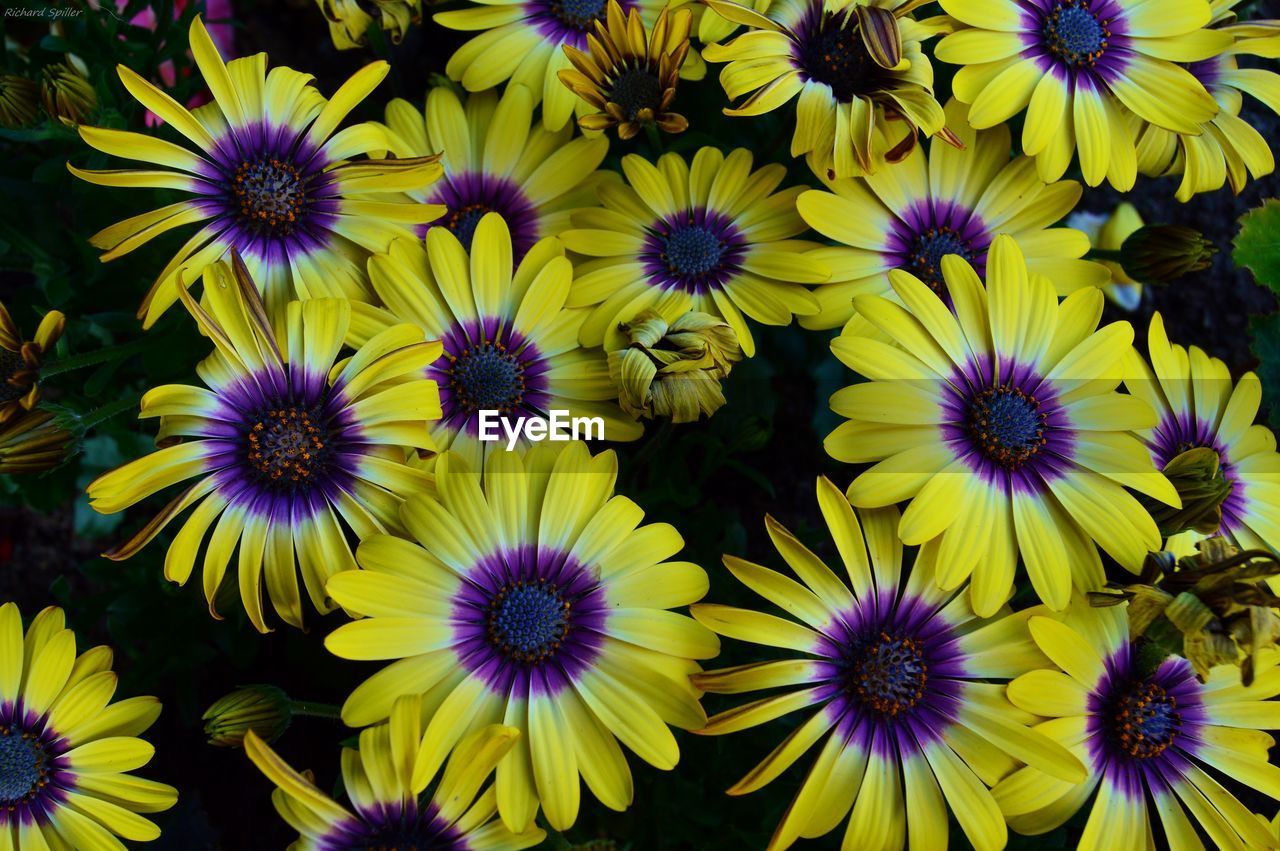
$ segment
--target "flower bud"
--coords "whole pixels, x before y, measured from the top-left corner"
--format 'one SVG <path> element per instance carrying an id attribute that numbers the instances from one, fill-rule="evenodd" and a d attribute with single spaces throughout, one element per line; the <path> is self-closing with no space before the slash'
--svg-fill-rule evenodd
<path id="1" fill-rule="evenodd" d="M 622 326 L 630 342 L 626 348 L 608 355 L 610 375 L 618 386 L 620 406 L 635 418 L 669 418 L 676 423 L 693 422 L 703 415 L 710 416 L 726 402 L 719 382 L 743 356 L 735 332 L 722 319 L 702 313 L 690 311 L 669 321 L 658 310 L 646 310 Z"/>
<path id="2" fill-rule="evenodd" d="M 1222 518 L 1222 504 L 1232 491 L 1232 485 L 1221 472 L 1221 460 L 1217 451 L 1208 447 L 1196 447 L 1177 455 L 1166 464 L 1163 471 L 1178 492 L 1182 504 L 1181 508 L 1175 508 L 1149 498 L 1142 499 L 1156 522 L 1162 536 L 1170 537 L 1189 530 L 1209 535 L 1218 531 Z"/>
<path id="3" fill-rule="evenodd" d="M 204 729 L 211 745 L 225 747 L 241 747 L 247 731 L 252 730 L 267 743 L 273 742 L 283 734 L 292 720 L 291 701 L 284 691 L 272 685 L 253 685 L 239 688 L 215 702 L 203 713 Z"/>
<path id="4" fill-rule="evenodd" d="M 65 460 L 74 438 L 72 432 L 63 427 L 54 415 L 46 411 L 35 410 L 21 414 L 0 428 L 0 473 L 11 474 L 43 472 L 59 465 Z"/>
<path id="5" fill-rule="evenodd" d="M 74 126 L 83 122 L 97 107 L 97 97 L 92 85 L 71 66 L 64 63 L 58 63 L 46 67 L 43 72 L 41 92 L 45 109 L 48 114 L 69 126 Z"/>
<path id="6" fill-rule="evenodd" d="M 1203 270 L 1209 267 L 1217 248 L 1196 229 L 1179 225 L 1147 225 L 1135 231 L 1125 239 L 1121 247 L 1121 264 L 1128 275 L 1137 280 L 1154 283 L 1167 283 L 1191 272 Z"/>
<path id="7" fill-rule="evenodd" d="M 338 49 L 343 50 L 361 47 L 367 43 L 367 30 L 376 17 L 381 28 L 388 33 L 392 43 L 399 44 L 410 25 L 421 21 L 421 0 L 316 0 L 317 5 L 329 22 L 331 40 Z"/>
<path id="8" fill-rule="evenodd" d="M 24 127 L 34 122 L 39 114 L 39 87 L 33 80 L 14 74 L 0 75 L 0 126 L 13 129 Z"/>

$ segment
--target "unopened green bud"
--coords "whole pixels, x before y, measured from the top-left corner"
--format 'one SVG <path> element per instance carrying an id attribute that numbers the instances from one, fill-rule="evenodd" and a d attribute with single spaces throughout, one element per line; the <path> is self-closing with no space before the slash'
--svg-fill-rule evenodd
<path id="1" fill-rule="evenodd" d="M 1195 229 L 1179 225 L 1147 225 L 1134 232 L 1124 240 L 1120 250 L 1120 263 L 1127 274 L 1136 280 L 1152 283 L 1167 283 L 1192 272 L 1208 268 L 1218 248 Z"/>
<path id="2" fill-rule="evenodd" d="M 1208 535 L 1217 532 L 1221 524 L 1223 503 L 1232 491 L 1232 485 L 1223 475 L 1220 456 L 1216 450 L 1206 447 L 1196 447 L 1177 455 L 1165 465 L 1163 472 L 1177 490 L 1182 502 L 1181 508 L 1174 508 L 1153 499 L 1143 499 L 1163 537 L 1170 537 L 1189 530 Z"/>
<path id="3" fill-rule="evenodd" d="M 38 116 L 40 103 L 39 96 L 39 87 L 33 80 L 14 74 L 0 75 L 0 126 L 13 129 L 24 127 L 34 122 Z"/>
<path id="4" fill-rule="evenodd" d="M 97 97 L 92 85 L 81 74 L 68 64 L 59 63 L 45 67 L 43 73 L 41 92 L 46 112 L 51 116 L 70 126 L 81 124 L 97 107 Z"/>
<path id="5" fill-rule="evenodd" d="M 212 704 L 203 715 L 205 732 L 211 744 L 223 747 L 241 747 L 246 733 L 251 730 L 268 743 L 275 741 L 286 731 L 292 719 L 292 702 L 284 691 L 272 685 L 252 685 L 239 688 Z"/>

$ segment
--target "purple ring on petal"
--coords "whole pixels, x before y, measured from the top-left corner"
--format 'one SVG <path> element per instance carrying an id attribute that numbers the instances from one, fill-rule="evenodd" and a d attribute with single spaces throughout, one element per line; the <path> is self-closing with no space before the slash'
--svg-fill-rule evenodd
<path id="1" fill-rule="evenodd" d="M 891 259 L 892 266 L 911 272 L 949 303 L 949 297 L 940 265 L 943 256 L 956 253 L 972 266 L 979 277 L 985 279 L 987 251 L 993 238 L 980 216 L 966 206 L 949 200 L 920 199 L 913 202 L 903 211 L 895 211 L 896 216 L 891 222 L 891 230 L 886 236 L 884 251 Z"/>
<path id="2" fill-rule="evenodd" d="M 374 801 L 363 807 L 357 807 L 359 818 L 330 826 L 327 835 L 316 840 L 316 851 L 362 851 L 366 849 L 400 849 L 417 848 L 461 851 L 468 847 L 463 834 L 453 825 L 439 818 L 439 807 L 432 801 L 424 808 L 411 801 L 406 804 L 397 801 Z"/>
<path id="3" fill-rule="evenodd" d="M 1144 795 L 1144 788 L 1159 789 L 1166 788 L 1170 778 L 1182 777 L 1191 757 L 1196 757 L 1200 730 L 1208 720 L 1203 701 L 1203 689 L 1189 661 L 1176 657 L 1167 658 L 1148 676 L 1140 675 L 1130 644 L 1125 643 L 1105 661 L 1105 672 L 1088 696 L 1087 742 L 1089 755 L 1096 770 L 1104 771 L 1130 801 Z"/>
<path id="4" fill-rule="evenodd" d="M 454 233 L 469 252 L 473 236 L 480 219 L 488 212 L 498 212 L 507 224 L 511 235 L 513 261 L 518 264 L 540 237 L 537 209 L 519 186 L 508 178 L 481 172 L 464 172 L 456 174 L 447 174 L 433 187 L 428 199 L 429 203 L 443 204 L 448 210 L 445 214 L 422 228 L 422 233 L 432 226 L 444 226 Z"/>
<path id="5" fill-rule="evenodd" d="M 545 418 L 552 398 L 549 392 L 550 364 L 535 344 L 510 325 L 510 320 L 492 317 L 455 324 L 442 336 L 443 356 L 427 368 L 427 377 L 438 383 L 442 412 L 441 423 L 451 431 L 479 435 L 479 410 L 498 410 L 501 419 L 513 422 L 528 417 Z"/>
<path id="6" fill-rule="evenodd" d="M 747 252 L 747 241 L 731 219 L 718 211 L 695 208 L 678 215 L 667 216 L 648 226 L 639 257 L 650 285 L 664 290 L 679 289 L 692 294 L 705 294 L 723 287 L 742 271 L 742 264 Z"/>
<path id="7" fill-rule="evenodd" d="M 65 755 L 71 743 L 47 726 L 45 718 L 26 708 L 19 701 L 17 705 L 7 702 L 0 710 L 0 829 L 13 824 L 27 825 L 48 823 L 53 815 L 66 801 L 65 791 L 75 787 L 71 765 Z"/>
<path id="8" fill-rule="evenodd" d="M 1033 59 L 1043 74 L 1051 73 L 1060 81 L 1088 81 L 1096 86 L 1109 84 L 1122 75 L 1129 62 L 1132 47 L 1123 6 L 1118 0 L 1035 0 L 1031 7 L 1023 9 L 1020 34 L 1025 48 L 1022 56 Z"/>
<path id="9" fill-rule="evenodd" d="M 899 600 L 895 591 L 883 590 L 857 601 L 853 609 L 841 613 L 823 633 L 814 652 L 825 660 L 822 666 L 825 683 L 817 693 L 843 739 L 880 748 L 877 753 L 888 754 L 902 738 L 920 744 L 939 739 L 956 720 L 955 709 L 962 701 L 966 670 L 956 631 L 940 613 L 938 605 L 906 593 Z"/>
<path id="10" fill-rule="evenodd" d="M 570 555 L 553 548 L 529 546 L 501 550 L 482 558 L 467 572 L 451 608 L 454 648 L 464 668 L 482 679 L 493 693 L 521 700 L 533 695 L 555 696 L 580 678 L 590 668 L 601 650 L 608 610 L 605 594 L 593 572 Z"/>
<path id="11" fill-rule="evenodd" d="M 954 454 L 986 483 L 999 486 L 1006 492 L 1040 493 L 1047 483 L 1063 476 L 1071 462 L 1076 437 L 1059 399 L 1058 389 L 1028 367 L 1006 359 L 999 365 L 998 374 L 988 365 L 971 363 L 964 374 L 955 374 L 942 388 L 942 435 Z"/>
<path id="12" fill-rule="evenodd" d="M 227 130 L 208 153 L 212 163 L 203 165 L 195 190 L 207 196 L 201 208 L 215 219 L 210 227 L 219 232 L 223 240 L 244 255 L 278 265 L 293 253 L 307 253 L 328 246 L 340 208 L 340 186 L 328 169 L 333 163 L 303 134 L 290 127 L 257 123 Z"/>
<path id="13" fill-rule="evenodd" d="M 524 6 L 526 17 L 546 39 L 556 44 L 567 44 L 585 50 L 587 35 L 594 32 L 593 26 L 596 21 L 604 21 L 608 0 L 526 0 Z M 624 16 L 634 4 L 634 0 L 619 0 Z"/>

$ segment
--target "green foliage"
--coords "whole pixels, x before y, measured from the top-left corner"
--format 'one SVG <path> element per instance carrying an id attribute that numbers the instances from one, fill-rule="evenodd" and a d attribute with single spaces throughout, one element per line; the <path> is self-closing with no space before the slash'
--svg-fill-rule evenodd
<path id="1" fill-rule="evenodd" d="M 1236 266 L 1248 267 L 1258 282 L 1280 293 L 1280 200 L 1273 198 L 1265 201 L 1263 205 L 1250 211 L 1239 219 L 1240 229 L 1234 240 L 1233 258 Z"/>

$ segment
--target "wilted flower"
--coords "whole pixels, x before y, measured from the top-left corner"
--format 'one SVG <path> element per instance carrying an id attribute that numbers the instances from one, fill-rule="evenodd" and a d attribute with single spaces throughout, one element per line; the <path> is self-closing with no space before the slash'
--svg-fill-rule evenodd
<path id="1" fill-rule="evenodd" d="M 709 416 L 726 403 L 720 382 L 742 356 L 740 345 L 731 327 L 723 319 L 700 312 L 690 311 L 674 317 L 660 305 L 657 309 L 647 309 L 622 326 L 629 342 L 626 348 L 609 353 L 609 373 L 619 387 L 619 403 L 626 412 L 637 418 L 669 418 L 676 423 L 696 421 L 702 415 Z"/>
<path id="2" fill-rule="evenodd" d="M 41 91 L 44 106 L 49 115 L 70 126 L 75 126 L 83 122 L 97 107 L 97 99 L 95 91 L 89 81 L 70 65 L 65 63 L 57 63 L 44 68 Z"/>
<path id="3" fill-rule="evenodd" d="M 32 411 L 12 420 L 0 429 L 0 474 L 36 473 L 53 468 L 64 460 L 74 435 L 62 426 L 51 413 L 44 411 Z"/>
<path id="4" fill-rule="evenodd" d="M 1275 647 L 1280 636 L 1280 616 L 1275 611 L 1280 599 L 1269 587 L 1268 579 L 1280 576 L 1280 561 L 1272 553 L 1259 550 L 1240 551 L 1226 537 L 1217 536 L 1198 541 L 1196 554 L 1177 558 L 1167 552 L 1152 554 L 1137 582 L 1089 594 L 1094 606 L 1111 606 L 1127 601 L 1131 634 L 1145 637 L 1154 648 L 1153 658 L 1173 652 L 1188 659 L 1203 681 L 1216 664 L 1239 665 L 1244 686 L 1252 684 L 1258 656 L 1265 649 Z"/>
<path id="5" fill-rule="evenodd" d="M 364 46 L 367 42 L 367 29 L 377 16 L 382 29 L 388 32 L 393 43 L 398 44 L 411 24 L 421 21 L 421 0 L 315 0 L 318 6 L 329 22 L 330 35 L 336 47 L 343 50 Z"/>
<path id="6" fill-rule="evenodd" d="M 269 685 L 252 685 L 239 688 L 213 703 L 203 714 L 204 730 L 211 744 L 223 747 L 241 747 L 246 733 L 251 730 L 268 743 L 276 741 L 286 730 L 292 719 L 291 702 L 287 694 L 277 687 Z"/>
<path id="7" fill-rule="evenodd" d="M 1169 506 L 1148 497 L 1140 498 L 1155 520 L 1162 535 L 1167 538 L 1190 530 L 1209 536 L 1218 531 L 1222 518 L 1222 504 L 1232 492 L 1232 485 L 1223 474 L 1220 453 L 1211 447 L 1194 447 L 1172 458 L 1164 467 L 1162 471 L 1176 489 L 1181 499 L 1181 507 Z"/>
<path id="8" fill-rule="evenodd" d="M 1135 231 L 1125 239 L 1120 249 L 1120 262 L 1126 272 L 1134 279 L 1152 283 L 1167 283 L 1189 273 L 1208 268 L 1218 248 L 1194 228 L 1178 225 L 1147 225 Z"/>
<path id="9" fill-rule="evenodd" d="M 25 340 L 5 306 L 0 303 L 0 425 L 7 422 L 22 412 L 32 410 L 39 399 L 37 380 L 42 359 L 61 336 L 65 323 L 65 316 L 59 311 L 51 311 L 44 316 L 33 339 Z"/>
<path id="10" fill-rule="evenodd" d="M 668 110 L 674 99 L 682 65 L 688 53 L 692 13 L 687 7 L 670 13 L 666 7 L 660 13 L 650 34 L 646 34 L 638 9 L 632 7 L 626 17 L 617 0 L 609 0 L 606 22 L 594 21 L 595 35 L 587 35 L 588 54 L 567 43 L 563 45 L 564 53 L 577 70 L 565 69 L 558 72 L 559 80 L 600 112 L 580 117 L 579 125 L 586 130 L 604 130 L 615 125 L 620 139 L 633 139 L 644 127 L 655 126 L 668 133 L 681 133 L 688 127 L 687 118 Z"/>
<path id="11" fill-rule="evenodd" d="M 39 109 L 39 87 L 34 81 L 16 74 L 0 75 L 0 126 L 16 129 L 30 124 L 36 119 Z"/>

